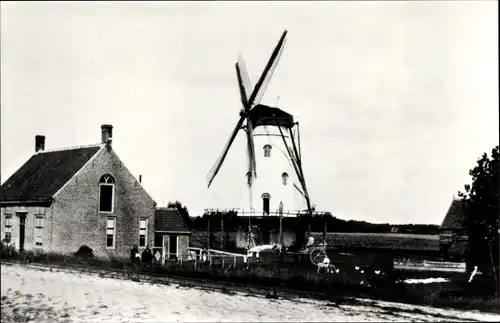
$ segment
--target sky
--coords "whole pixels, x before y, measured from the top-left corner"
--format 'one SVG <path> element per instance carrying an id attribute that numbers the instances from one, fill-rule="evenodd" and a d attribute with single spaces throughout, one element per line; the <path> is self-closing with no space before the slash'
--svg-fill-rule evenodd
<path id="1" fill-rule="evenodd" d="M 241 106 L 234 66 L 240 52 L 244 57 L 252 83 L 256 82 L 283 30 L 288 30 L 288 39 L 272 80 L 262 100 L 263 104 L 275 105 L 279 95 L 279 107 L 299 118 L 303 166 L 310 196 L 317 209 L 330 212 L 339 218 L 382 223 L 440 224 L 455 194 L 471 181 L 468 172 L 483 152 L 489 152 L 499 142 L 498 61 L 498 1 L 311 2 L 18 2 L 1 2 L 1 183 L 5 182 L 34 152 L 34 138 L 36 134 L 46 135 L 46 150 L 101 142 L 101 124 L 113 124 L 113 148 L 134 176 L 142 175 L 144 187 L 160 205 L 177 199 L 184 203 L 192 215 L 202 215 L 204 208 L 225 208 L 241 196 L 237 183 L 245 183 L 246 164 L 245 139 L 242 132 L 237 138 L 212 186 L 207 189 L 205 176 L 219 155 L 237 121 Z"/>

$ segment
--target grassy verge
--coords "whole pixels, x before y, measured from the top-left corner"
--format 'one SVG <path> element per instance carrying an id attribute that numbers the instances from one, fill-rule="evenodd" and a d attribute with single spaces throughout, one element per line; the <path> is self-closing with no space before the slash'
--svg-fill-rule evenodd
<path id="1" fill-rule="evenodd" d="M 422 272 L 402 271 L 393 271 L 383 276 L 375 275 L 362 275 L 358 272 L 343 270 L 336 274 L 318 274 L 315 268 L 304 266 L 290 266 L 290 264 L 278 264 L 254 265 L 249 268 L 238 268 L 214 266 L 199 266 L 195 269 L 192 263 L 186 262 L 181 266 L 177 263 L 168 263 L 164 266 L 156 263 L 150 268 L 139 266 L 132 266 L 127 260 L 117 259 L 106 260 L 90 257 L 81 257 L 48 253 L 26 253 L 22 255 L 14 254 L 7 259 L 11 261 L 61 265 L 65 267 L 90 266 L 105 269 L 119 269 L 130 274 L 136 272 L 194 278 L 242 284 L 248 284 L 270 288 L 284 288 L 322 293 L 329 299 L 339 299 L 353 297 L 366 298 L 440 307 L 448 307 L 460 309 L 500 312 L 500 300 L 493 297 L 493 284 L 488 278 L 479 276 L 472 283 L 468 283 L 464 274 L 452 273 L 448 275 L 450 282 L 425 284 L 405 284 L 401 282 L 407 278 L 421 278 L 429 276 Z M 360 284 L 361 279 L 366 284 Z"/>

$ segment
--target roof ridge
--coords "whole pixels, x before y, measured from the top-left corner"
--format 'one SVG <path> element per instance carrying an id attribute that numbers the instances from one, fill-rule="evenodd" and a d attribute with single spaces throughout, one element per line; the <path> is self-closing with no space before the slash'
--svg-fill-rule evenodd
<path id="1" fill-rule="evenodd" d="M 86 148 L 88 148 L 101 147 L 105 145 L 101 143 L 99 144 L 84 145 L 68 147 L 61 148 L 49 149 L 41 151 L 36 152 L 35 155 L 37 154 L 41 154 L 46 153 L 63 151 L 79 149 Z"/>

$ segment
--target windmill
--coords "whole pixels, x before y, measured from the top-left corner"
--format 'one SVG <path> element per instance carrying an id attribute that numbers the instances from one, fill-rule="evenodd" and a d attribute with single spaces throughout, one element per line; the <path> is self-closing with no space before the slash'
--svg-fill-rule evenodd
<path id="1" fill-rule="evenodd" d="M 220 169 L 236 136 L 240 130 L 245 130 L 247 141 L 248 166 L 247 177 L 247 184 L 249 188 L 250 205 L 252 205 L 252 187 L 258 177 L 255 146 L 256 131 L 264 135 L 270 137 L 269 128 L 273 129 L 274 140 L 279 140 L 280 149 L 286 156 L 286 164 L 289 165 L 298 180 L 299 185 L 295 184 L 288 186 L 298 191 L 305 200 L 307 205 L 307 215 L 312 215 L 311 205 L 304 177 L 300 148 L 300 136 L 298 122 L 294 122 L 293 116 L 278 108 L 260 104 L 262 98 L 281 56 L 286 41 L 287 31 L 285 30 L 280 39 L 254 88 L 252 89 L 244 61 L 241 54 L 235 66 L 242 107 L 239 113 L 239 118 L 226 144 L 219 157 L 206 177 L 209 188 Z"/>

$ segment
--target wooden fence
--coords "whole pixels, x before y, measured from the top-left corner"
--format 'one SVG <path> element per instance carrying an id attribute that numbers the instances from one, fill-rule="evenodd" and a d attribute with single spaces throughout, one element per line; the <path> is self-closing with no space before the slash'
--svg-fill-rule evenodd
<path id="1" fill-rule="evenodd" d="M 426 271 L 435 271 L 458 272 L 466 272 L 466 264 L 462 262 L 456 262 L 434 261 L 429 261 L 425 260 L 421 261 L 409 260 L 394 260 L 394 268 L 397 269 L 415 270 Z"/>
<path id="2" fill-rule="evenodd" d="M 204 261 L 208 261 L 211 266 L 216 260 L 220 261 L 223 267 L 224 267 L 226 263 L 225 259 L 228 258 L 230 262 L 232 260 L 233 265 L 235 268 L 238 262 L 238 258 L 241 258 L 246 265 L 249 256 L 237 253 L 233 253 L 214 249 L 206 249 L 193 247 L 189 247 L 188 250 L 190 253 L 189 259 L 195 260 L 195 267 L 197 262 Z M 203 259 L 204 254 L 206 257 L 206 259 Z M 228 263 L 231 264 L 231 262 Z"/>

